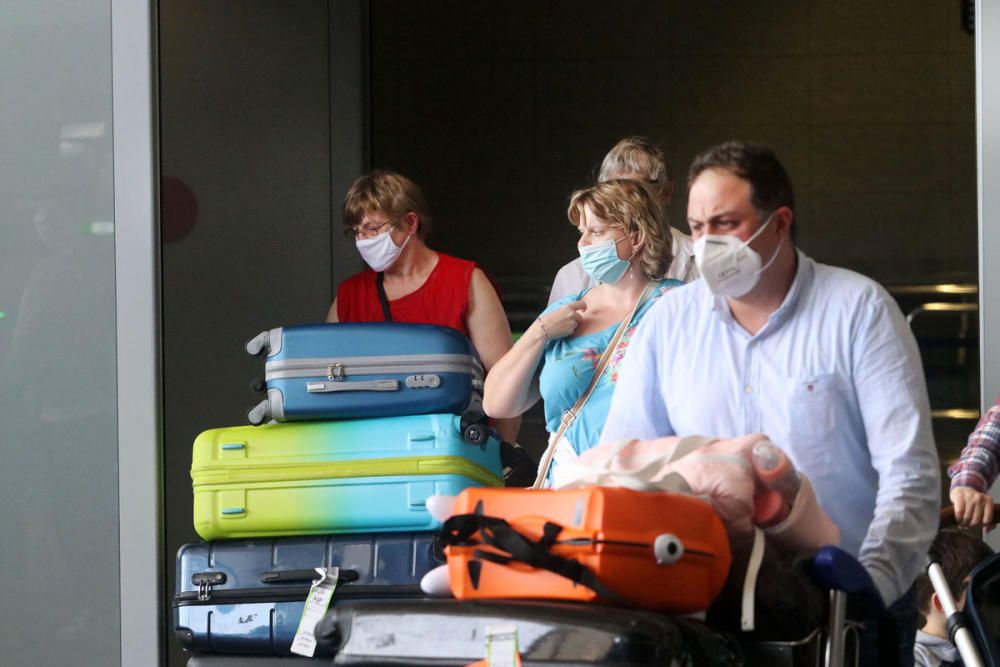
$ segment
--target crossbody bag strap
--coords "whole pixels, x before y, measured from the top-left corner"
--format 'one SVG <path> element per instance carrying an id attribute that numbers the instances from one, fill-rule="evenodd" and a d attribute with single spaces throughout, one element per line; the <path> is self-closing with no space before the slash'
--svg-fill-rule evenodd
<path id="1" fill-rule="evenodd" d="M 376 285 L 378 295 L 385 321 L 392 323 L 392 318 L 386 293 L 384 286 L 384 272 L 377 272 Z"/>
<path id="2" fill-rule="evenodd" d="M 611 357 L 639 308 L 647 299 L 651 295 L 655 285 L 651 282 L 643 291 L 634 305 L 630 313 L 619 325 L 599 361 L 589 385 L 571 408 L 563 413 L 560 426 L 554 438 L 546 450 L 539 465 L 538 474 L 532 488 L 540 489 L 548 473 L 556 447 L 566 431 L 573 422 L 581 409 L 589 398 L 610 362 Z"/>
<path id="3" fill-rule="evenodd" d="M 515 562 L 524 563 L 534 568 L 549 571 L 589 588 L 602 598 L 623 606 L 629 604 L 615 592 L 603 585 L 594 572 L 577 560 L 552 553 L 551 549 L 563 527 L 548 520 L 543 527 L 543 534 L 538 540 L 534 540 L 518 531 L 503 518 L 476 514 L 454 515 L 443 524 L 439 539 L 443 545 L 475 547 L 481 544 L 496 548 L 500 553 L 482 549 L 473 549 L 472 557 L 505 566 Z"/>

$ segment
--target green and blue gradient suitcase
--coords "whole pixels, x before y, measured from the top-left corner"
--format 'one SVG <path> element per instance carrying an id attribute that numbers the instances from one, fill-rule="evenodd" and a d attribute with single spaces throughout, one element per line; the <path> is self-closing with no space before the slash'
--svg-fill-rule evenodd
<path id="1" fill-rule="evenodd" d="M 491 437 L 481 444 L 471 444 L 461 437 L 461 417 L 447 414 L 410 416 L 330 422 L 302 422 L 216 429 L 204 432 L 195 440 L 191 473 L 194 493 L 194 527 L 205 540 L 306 535 L 436 530 L 440 524 L 426 511 L 425 500 L 433 494 L 453 495 L 470 486 L 503 486 L 499 442 Z"/>

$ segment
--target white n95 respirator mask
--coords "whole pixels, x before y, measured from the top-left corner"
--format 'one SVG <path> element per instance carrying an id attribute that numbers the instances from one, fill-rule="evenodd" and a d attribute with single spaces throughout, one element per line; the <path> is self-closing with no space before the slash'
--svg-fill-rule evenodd
<path id="1" fill-rule="evenodd" d="M 773 263 L 781 247 L 780 243 L 764 267 L 760 255 L 750 247 L 749 243 L 759 236 L 770 223 L 773 215 L 746 241 L 741 241 L 738 237 L 730 235 L 704 235 L 694 242 L 693 246 L 695 262 L 702 277 L 714 295 L 731 298 L 739 298 L 750 292 L 758 283 L 761 273 Z"/>

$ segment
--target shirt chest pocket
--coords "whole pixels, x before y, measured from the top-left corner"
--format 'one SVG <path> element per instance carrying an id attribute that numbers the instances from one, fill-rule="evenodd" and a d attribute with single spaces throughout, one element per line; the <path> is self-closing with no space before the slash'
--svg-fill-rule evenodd
<path id="1" fill-rule="evenodd" d="M 790 378 L 787 385 L 787 395 L 788 433 L 795 438 L 813 439 L 826 437 L 833 432 L 837 425 L 836 421 L 837 407 L 843 391 L 843 381 L 840 375 L 833 373 L 826 373 Z"/>

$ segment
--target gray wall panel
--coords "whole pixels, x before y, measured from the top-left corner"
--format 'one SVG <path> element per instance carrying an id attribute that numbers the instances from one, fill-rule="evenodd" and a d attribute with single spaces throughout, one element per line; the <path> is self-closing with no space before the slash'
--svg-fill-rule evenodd
<path id="1" fill-rule="evenodd" d="M 261 330 L 278 325 L 322 320 L 332 299 L 330 256 L 330 155 L 328 9 L 325 0 L 298 0 L 293 2 L 166 0 L 160 3 L 162 175 L 184 182 L 197 202 L 197 220 L 185 235 L 184 213 L 191 205 L 177 189 L 164 190 L 163 305 L 166 555 L 169 564 L 179 544 L 194 539 L 189 471 L 192 440 L 202 429 L 246 423 L 245 412 L 259 398 L 248 390 L 249 380 L 263 371 L 260 361 L 246 357 L 243 342 Z M 172 664 L 181 664 L 175 643 L 171 640 Z"/>

